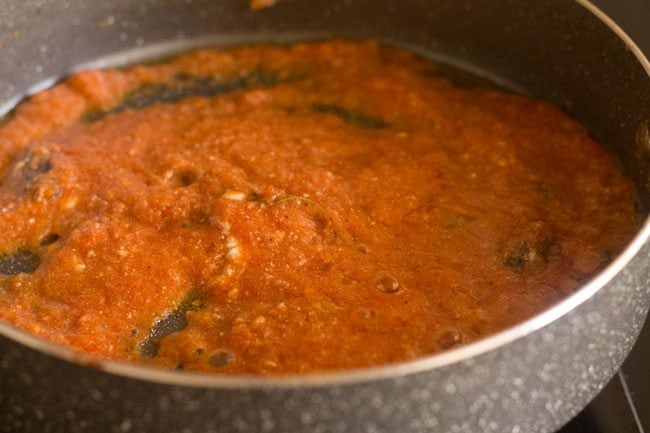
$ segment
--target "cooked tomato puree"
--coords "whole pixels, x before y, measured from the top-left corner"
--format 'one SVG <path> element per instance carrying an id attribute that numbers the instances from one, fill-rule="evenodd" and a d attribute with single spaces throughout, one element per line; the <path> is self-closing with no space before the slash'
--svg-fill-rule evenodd
<path id="1" fill-rule="evenodd" d="M 639 227 L 632 186 L 607 153 L 578 123 L 547 103 L 512 94 L 454 83 L 440 66 L 409 53 L 369 42 L 334 41 L 283 46 L 265 45 L 195 51 L 163 63 L 75 74 L 20 105 L 0 129 L 0 318 L 42 338 L 103 358 L 127 360 L 168 368 L 225 373 L 279 374 L 358 368 L 416 358 L 473 341 L 530 317 L 570 294 L 620 250 Z"/>

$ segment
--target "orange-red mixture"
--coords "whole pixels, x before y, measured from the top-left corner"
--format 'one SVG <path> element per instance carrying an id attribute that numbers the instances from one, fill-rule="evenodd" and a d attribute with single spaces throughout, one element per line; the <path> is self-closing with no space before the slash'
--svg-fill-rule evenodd
<path id="1" fill-rule="evenodd" d="M 412 54 L 369 42 L 332 41 L 284 46 L 270 45 L 196 51 L 164 63 L 126 69 L 81 72 L 23 102 L 0 129 L 0 319 L 46 339 L 105 358 L 130 360 L 163 367 L 223 373 L 271 374 L 356 368 L 416 358 L 472 341 L 526 319 L 568 295 L 623 247 L 638 226 L 632 187 L 603 148 L 579 125 L 550 104 L 487 89 L 458 87 L 437 73 L 439 66 Z"/>

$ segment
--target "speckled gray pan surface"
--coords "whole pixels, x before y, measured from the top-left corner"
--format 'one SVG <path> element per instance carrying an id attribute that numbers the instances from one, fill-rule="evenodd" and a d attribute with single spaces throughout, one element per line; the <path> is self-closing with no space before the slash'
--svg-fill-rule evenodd
<path id="1" fill-rule="evenodd" d="M 650 246 L 639 237 L 625 254 L 573 298 L 524 325 L 477 344 L 414 363 L 340 376 L 279 380 L 216 378 L 169 373 L 159 374 L 112 364 L 84 366 L 42 353 L 54 351 L 0 324 L 0 433 L 43 432 L 320 432 L 324 433 L 495 432 L 553 432 L 586 405 L 614 373 L 635 341 L 650 304 Z M 481 72 L 510 86 L 556 103 L 587 125 L 595 136 L 607 144 L 637 185 L 641 210 L 650 209 L 650 131 L 650 78 L 635 53 L 602 22 L 579 3 L 566 0 L 527 2 L 525 8 L 519 0 L 416 0 L 389 2 L 370 0 L 286 0 L 265 11 L 250 13 L 245 0 L 139 0 L 97 1 L 3 0 L 0 10 L 0 105 L 8 107 L 24 94 L 83 65 L 112 55 L 109 63 L 161 55 L 163 51 L 206 42 L 234 43 L 261 40 L 286 40 L 334 35 L 380 38 Z"/>

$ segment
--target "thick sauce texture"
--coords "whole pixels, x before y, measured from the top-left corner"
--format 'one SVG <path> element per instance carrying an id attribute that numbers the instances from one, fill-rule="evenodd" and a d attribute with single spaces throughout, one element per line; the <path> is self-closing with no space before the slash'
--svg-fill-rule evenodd
<path id="1" fill-rule="evenodd" d="M 103 358 L 133 361 L 168 368 L 224 373 L 283 374 L 358 368 L 412 359 L 470 342 L 527 319 L 573 292 L 627 243 L 639 225 L 632 185 L 601 146 L 581 126 L 550 104 L 490 89 L 461 86 L 446 78 L 442 67 L 409 53 L 368 42 L 333 41 L 285 46 L 265 45 L 195 51 L 163 63 L 113 70 L 80 72 L 21 104 L 0 129 L 0 319 L 40 337 Z"/>

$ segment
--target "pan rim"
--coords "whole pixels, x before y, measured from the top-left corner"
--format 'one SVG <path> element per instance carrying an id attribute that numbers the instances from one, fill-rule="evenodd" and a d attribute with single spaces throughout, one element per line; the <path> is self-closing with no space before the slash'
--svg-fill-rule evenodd
<path id="1" fill-rule="evenodd" d="M 553 306 L 509 328 L 461 347 L 413 360 L 367 368 L 314 374 L 295 374 L 276 376 L 244 375 L 225 375 L 210 373 L 198 373 L 163 370 L 122 361 L 100 360 L 88 354 L 48 342 L 39 337 L 29 334 L 10 325 L 0 319 L 0 335 L 44 354 L 82 366 L 91 367 L 106 373 L 133 379 L 163 384 L 206 389 L 236 389 L 247 390 L 268 388 L 281 389 L 294 389 L 352 385 L 399 378 L 437 369 L 470 360 L 519 340 L 565 316 L 590 299 L 621 272 L 650 239 L 650 214 L 645 220 L 636 235 L 627 246 L 610 264 L 576 292 Z M 607 15 L 588 0 L 574 0 L 606 25 L 623 41 L 650 77 L 650 63 L 635 42 Z"/>

